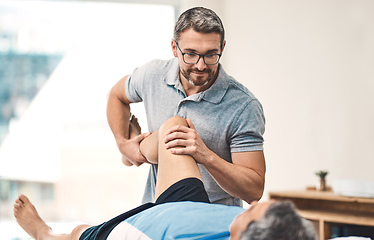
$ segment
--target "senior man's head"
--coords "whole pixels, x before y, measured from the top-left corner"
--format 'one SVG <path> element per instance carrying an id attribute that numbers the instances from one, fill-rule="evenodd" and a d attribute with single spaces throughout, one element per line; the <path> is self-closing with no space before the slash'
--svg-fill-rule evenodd
<path id="1" fill-rule="evenodd" d="M 232 240 L 311 240 L 316 240 L 316 234 L 313 225 L 307 220 L 299 215 L 293 203 L 289 201 L 277 201 L 271 200 L 261 203 L 253 202 L 248 210 L 239 215 L 233 222 L 230 227 L 230 235 Z"/>

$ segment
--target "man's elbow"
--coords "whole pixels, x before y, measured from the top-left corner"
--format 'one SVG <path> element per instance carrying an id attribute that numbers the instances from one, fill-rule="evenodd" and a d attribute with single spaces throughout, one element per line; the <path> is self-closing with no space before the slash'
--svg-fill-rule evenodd
<path id="1" fill-rule="evenodd" d="M 249 204 L 253 201 L 258 201 L 262 198 L 264 191 L 264 183 L 263 181 L 256 184 L 256 185 L 249 188 L 247 192 L 245 199 L 244 197 L 243 200 L 245 201 Z"/>

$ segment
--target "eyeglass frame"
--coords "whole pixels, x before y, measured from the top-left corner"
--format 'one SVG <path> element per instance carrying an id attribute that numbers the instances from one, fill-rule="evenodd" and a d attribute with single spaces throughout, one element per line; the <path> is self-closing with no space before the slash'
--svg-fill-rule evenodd
<path id="1" fill-rule="evenodd" d="M 175 43 L 180 52 L 181 52 L 183 60 L 186 64 L 191 64 L 189 65 L 197 64 L 200 60 L 202 58 L 204 62 L 204 64 L 209 65 L 214 65 L 218 63 L 219 62 L 222 55 L 223 54 L 216 54 L 218 53 L 210 54 L 204 54 L 190 53 L 186 53 L 182 52 L 182 51 L 179 46 L 177 42 L 177 41 L 174 40 Z M 191 54 L 199 56 L 198 60 L 194 63 L 187 63 L 185 60 L 184 55 L 186 54 Z M 205 56 L 207 55 L 218 55 L 218 58 L 216 62 L 212 64 L 207 64 L 205 61 Z"/>

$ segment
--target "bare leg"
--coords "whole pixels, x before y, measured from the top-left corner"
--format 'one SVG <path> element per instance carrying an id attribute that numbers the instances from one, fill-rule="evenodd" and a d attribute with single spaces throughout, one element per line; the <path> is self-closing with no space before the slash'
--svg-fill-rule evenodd
<path id="1" fill-rule="evenodd" d="M 178 125 L 189 126 L 184 118 L 176 116 L 169 119 L 162 125 L 160 129 L 154 132 L 140 143 L 140 151 L 147 159 L 149 161 L 156 164 L 158 163 L 158 171 L 156 189 L 155 195 L 156 199 L 169 187 L 180 180 L 190 177 L 195 177 L 201 180 L 202 178 L 198 167 L 194 159 L 188 155 L 172 155 L 169 150 L 166 150 L 164 142 L 165 134 L 166 131 L 173 126 Z"/>
<path id="2" fill-rule="evenodd" d="M 70 234 L 54 234 L 51 229 L 42 219 L 39 215 L 35 207 L 26 196 L 22 195 L 21 194 L 14 205 L 14 215 L 18 223 L 33 239 L 42 240 L 78 240 L 80 236 L 86 229 L 90 227 L 89 225 L 80 225 L 75 228 Z"/>
<path id="3" fill-rule="evenodd" d="M 165 134 L 166 130 L 175 125 L 182 125 L 187 126 L 186 120 L 177 116 L 169 119 L 161 126 L 160 130 L 153 133 L 142 141 L 140 145 L 140 149 L 143 155 L 148 159 L 153 159 L 156 164 L 158 160 L 158 171 L 156 191 L 156 198 L 169 187 L 180 180 L 190 177 L 195 177 L 201 180 L 201 174 L 194 159 L 187 155 L 174 155 L 168 150 L 166 150 L 164 142 Z M 51 228 L 42 220 L 33 204 L 29 200 L 26 196 L 22 195 L 21 194 L 14 205 L 14 215 L 19 225 L 33 238 L 39 240 L 78 240 L 82 233 L 91 226 L 89 225 L 79 225 L 69 234 L 57 234 L 53 233 Z M 130 122 L 130 135 L 135 136 L 140 134 L 140 128 L 135 117 Z"/>
<path id="4" fill-rule="evenodd" d="M 169 119 L 163 124 L 159 130 L 158 135 L 159 142 L 158 147 L 158 171 L 156 188 L 155 197 L 156 199 L 168 188 L 173 184 L 185 178 L 194 177 L 202 180 L 202 178 L 198 167 L 195 161 L 191 156 L 187 155 L 173 155 L 170 150 L 166 150 L 164 141 L 165 136 L 165 132 L 173 126 L 178 125 L 189 126 L 184 118 L 176 116 Z"/>

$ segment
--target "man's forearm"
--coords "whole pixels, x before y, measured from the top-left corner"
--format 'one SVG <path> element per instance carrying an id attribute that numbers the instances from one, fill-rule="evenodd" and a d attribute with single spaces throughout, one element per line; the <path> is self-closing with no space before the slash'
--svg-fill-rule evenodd
<path id="1" fill-rule="evenodd" d="M 259 200 L 262 196 L 264 188 L 264 180 L 262 176 L 258 173 L 252 169 L 238 165 L 234 164 L 228 162 L 216 155 L 212 155 L 210 159 L 204 166 L 212 176 L 221 188 L 233 196 L 243 200 L 250 204 L 254 200 Z"/>
<path id="2" fill-rule="evenodd" d="M 129 129 L 130 109 L 130 105 L 126 103 L 123 102 L 115 96 L 113 94 L 109 93 L 107 105 L 107 120 L 113 134 L 117 142 L 117 143 L 123 140 L 128 139 L 129 139 Z"/>
<path id="3" fill-rule="evenodd" d="M 125 76 L 116 83 L 112 88 L 108 95 L 107 110 L 107 117 L 108 123 L 111 129 L 116 140 L 117 146 L 122 155 L 122 162 L 127 166 L 133 166 L 131 165 L 139 166 L 145 163 L 149 163 L 140 152 L 139 147 L 139 143 L 150 133 L 145 133 L 134 136 L 132 135 L 130 140 L 130 130 L 129 132 L 130 124 L 130 114 L 130 106 L 131 102 L 130 102 L 125 94 L 124 88 L 126 80 L 128 76 Z"/>

